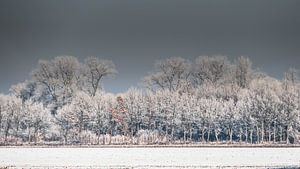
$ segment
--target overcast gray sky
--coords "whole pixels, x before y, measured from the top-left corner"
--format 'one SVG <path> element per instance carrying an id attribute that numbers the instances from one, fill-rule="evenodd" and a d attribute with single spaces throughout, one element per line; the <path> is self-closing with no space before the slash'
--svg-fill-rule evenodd
<path id="1" fill-rule="evenodd" d="M 281 78 L 284 71 L 291 67 L 300 68 L 300 1 L 294 0 L 278 1 L 272 0 L 228 1 L 222 0 L 218 1 L 182 0 L 91 0 L 47 0 L 0 0 L 0 92 L 7 92 L 11 85 L 29 78 L 30 73 L 40 59 L 50 59 L 59 55 L 72 55 L 77 57 L 81 60 L 88 56 L 96 56 L 113 60 L 119 72 L 116 77 L 105 81 L 104 86 L 107 91 L 116 93 L 125 91 L 131 86 L 137 86 L 143 76 L 153 69 L 154 60 L 175 56 L 179 56 L 192 59 L 200 55 L 225 55 L 232 59 L 242 55 L 250 57 L 255 66 L 275 77 Z"/>

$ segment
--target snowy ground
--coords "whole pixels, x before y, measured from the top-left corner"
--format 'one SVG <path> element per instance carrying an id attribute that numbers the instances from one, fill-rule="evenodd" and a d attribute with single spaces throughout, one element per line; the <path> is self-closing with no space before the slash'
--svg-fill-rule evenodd
<path id="1" fill-rule="evenodd" d="M 61 168 L 65 167 L 70 168 L 154 168 L 232 168 L 255 168 L 278 167 L 287 167 L 289 166 L 300 167 L 300 148 L 0 148 L 0 166 L 14 166 L 10 168 L 49 168 L 47 167 Z"/>

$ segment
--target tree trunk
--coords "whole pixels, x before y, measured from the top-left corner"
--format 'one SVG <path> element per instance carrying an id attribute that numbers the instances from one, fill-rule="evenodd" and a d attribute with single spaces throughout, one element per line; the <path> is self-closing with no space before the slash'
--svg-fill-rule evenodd
<path id="1" fill-rule="evenodd" d="M 210 130 L 211 126 L 209 125 L 208 129 L 208 133 L 207 142 L 211 141 L 210 140 L 210 134 L 211 130 L 210 132 L 211 128 Z"/>
<path id="2" fill-rule="evenodd" d="M 273 143 L 277 142 L 276 141 L 276 122 L 274 122 L 273 131 Z"/>
<path id="3" fill-rule="evenodd" d="M 281 125 L 280 127 L 280 141 L 282 144 L 283 140 L 283 129 Z"/>
<path id="4" fill-rule="evenodd" d="M 133 144 L 134 142 L 134 134 L 132 130 L 131 133 L 131 137 L 130 144 Z M 148 143 L 149 145 L 149 137 L 147 141 Z M 138 130 L 137 129 L 137 131 L 138 131 Z"/>
<path id="5" fill-rule="evenodd" d="M 257 124 L 256 129 L 257 140 L 256 143 L 259 143 L 260 141 L 259 128 Z"/>
<path id="6" fill-rule="evenodd" d="M 15 136 L 16 134 L 16 139 L 15 143 L 17 146 L 18 142 L 18 138 L 19 126 L 19 122 L 16 129 L 16 132 Z M 1 126 L 0 125 L 0 127 L 1 127 Z"/>
<path id="7" fill-rule="evenodd" d="M 4 142 L 6 145 L 7 141 L 7 138 L 9 133 L 10 125 L 11 124 L 7 124 L 7 126 L 5 130 L 5 138 Z"/>
<path id="8" fill-rule="evenodd" d="M 233 138 L 233 131 L 231 127 L 229 130 L 230 140 L 231 145 L 232 144 Z"/>
<path id="9" fill-rule="evenodd" d="M 204 138 L 205 130 L 203 126 L 201 133 L 202 134 L 201 141 L 204 142 L 205 140 L 205 136 Z"/>
<path id="10" fill-rule="evenodd" d="M 290 135 L 289 130 L 290 126 L 288 124 L 286 131 L 286 144 L 287 144 L 291 143 L 289 141 L 289 137 Z"/>
<path id="11" fill-rule="evenodd" d="M 100 143 L 100 134 L 98 132 L 97 139 L 97 145 L 101 144 Z"/>
<path id="12" fill-rule="evenodd" d="M 248 143 L 248 127 L 246 125 L 245 136 L 245 142 Z"/>
<path id="13" fill-rule="evenodd" d="M 67 135 L 64 135 L 64 145 L 66 145 L 68 140 L 67 139 Z"/>
<path id="14" fill-rule="evenodd" d="M 112 128 L 111 131 L 109 135 L 109 143 L 107 144 L 111 145 L 112 137 Z"/>
<path id="15" fill-rule="evenodd" d="M 261 143 L 265 142 L 264 141 L 264 122 L 262 122 L 261 127 Z"/>
<path id="16" fill-rule="evenodd" d="M 81 134 L 82 136 L 81 132 L 82 134 L 83 122 L 83 113 L 81 110 L 79 118 L 79 130 L 78 134 L 79 138 L 78 138 L 80 146 L 82 143 L 81 144 L 82 141 Z"/>
<path id="17" fill-rule="evenodd" d="M 271 135 L 272 137 L 271 128 L 271 124 L 268 125 L 268 132 L 269 130 L 268 134 L 269 138 L 269 143 L 271 143 Z"/>
<path id="18" fill-rule="evenodd" d="M 251 129 L 250 132 L 250 143 L 253 144 L 253 129 Z"/>
<path id="19" fill-rule="evenodd" d="M 239 136 L 240 134 L 239 139 L 240 144 L 242 141 L 242 128 L 240 128 L 240 132 Z"/>
<path id="20" fill-rule="evenodd" d="M 190 136 L 189 134 L 190 138 L 189 139 L 191 143 L 192 140 L 193 132 L 193 130 L 194 129 L 190 128 L 189 132 Z"/>
<path id="21" fill-rule="evenodd" d="M 185 145 L 186 143 L 186 128 L 184 126 L 184 134 L 183 139 Z"/>
<path id="22" fill-rule="evenodd" d="M 37 137 L 38 129 L 36 127 L 34 130 L 34 144 L 38 143 L 37 142 Z"/>
<path id="23" fill-rule="evenodd" d="M 166 140 L 167 145 L 169 143 L 168 132 L 168 128 L 166 124 L 165 134 Z"/>
<path id="24" fill-rule="evenodd" d="M 104 135 L 103 133 L 102 135 L 102 144 L 105 145 L 106 141 L 105 143 L 106 140 L 105 139 L 106 134 Z"/>
<path id="25" fill-rule="evenodd" d="M 68 142 L 68 129 L 69 128 L 65 129 L 63 136 L 64 136 L 64 144 L 65 146 Z"/>
<path id="26" fill-rule="evenodd" d="M 172 124 L 171 135 L 171 143 L 174 143 L 174 126 Z"/>
<path id="27" fill-rule="evenodd" d="M 215 137 L 218 144 L 219 142 L 219 137 L 218 139 L 219 133 L 217 130 L 215 133 Z"/>
<path id="28" fill-rule="evenodd" d="M 29 126 L 28 131 L 28 142 L 30 145 L 31 141 L 31 130 Z"/>

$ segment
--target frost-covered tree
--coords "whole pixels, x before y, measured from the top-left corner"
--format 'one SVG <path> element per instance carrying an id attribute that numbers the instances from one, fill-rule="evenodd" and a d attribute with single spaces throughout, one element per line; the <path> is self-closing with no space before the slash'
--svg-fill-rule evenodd
<path id="1" fill-rule="evenodd" d="M 127 120 L 128 126 L 130 129 L 130 133 L 131 137 L 135 136 L 138 132 L 139 130 L 144 128 L 143 123 L 145 115 L 146 115 L 144 109 L 144 97 L 142 92 L 136 89 L 132 88 L 133 89 L 129 89 L 124 95 L 125 102 L 127 109 L 128 112 L 127 112 L 130 117 Z"/>
<path id="2" fill-rule="evenodd" d="M 297 70 L 291 69 L 286 73 L 283 80 L 276 79 L 257 71 L 253 71 L 250 59 L 241 57 L 232 63 L 224 56 L 198 57 L 192 65 L 188 59 L 174 57 L 158 62 L 154 71 L 145 78 L 146 86 L 152 90 L 132 88 L 125 92 L 117 95 L 100 90 L 102 79 L 116 73 L 115 67 L 111 61 L 91 57 L 80 63 L 74 56 L 63 56 L 45 61 L 40 61 L 37 67 L 33 72 L 31 80 L 12 86 L 8 95 L 0 94 L 0 144 L 50 143 L 79 144 L 161 144 L 194 143 L 200 141 L 204 143 L 216 143 L 277 144 L 300 143 L 300 85 Z"/>
<path id="3" fill-rule="evenodd" d="M 1 118 L 2 134 L 4 143 L 5 145 L 8 141 L 8 136 L 17 136 L 21 121 L 21 112 L 22 114 L 21 108 L 22 104 L 22 100 L 14 96 L 2 96 L 1 103 Z"/>
<path id="4" fill-rule="evenodd" d="M 229 142 L 232 143 L 233 141 L 233 137 L 235 132 L 236 134 L 239 128 L 238 124 L 240 119 L 238 108 L 237 106 L 236 108 L 234 101 L 231 99 L 227 101 L 223 101 L 222 105 L 223 109 L 222 111 L 223 115 L 223 124 L 225 128 L 225 130 L 229 138 Z"/>
<path id="5" fill-rule="evenodd" d="M 230 80 L 231 67 L 230 63 L 227 58 L 228 57 L 222 56 L 210 56 L 212 57 L 206 56 L 201 56 L 197 58 L 196 57 L 193 73 L 193 80 L 196 86 L 198 86 L 204 83 L 208 83 L 212 84 L 221 83 L 227 80 Z"/>
<path id="6" fill-rule="evenodd" d="M 155 67 L 155 72 L 151 73 L 143 79 L 147 87 L 153 90 L 154 89 L 160 89 L 172 91 L 176 91 L 181 90 L 185 91 L 189 89 L 190 84 L 189 80 L 191 72 L 191 65 L 188 61 L 183 58 L 179 57 L 172 57 L 165 60 L 156 62 Z"/>
<path id="7" fill-rule="evenodd" d="M 65 106 L 58 110 L 57 115 L 55 117 L 55 125 L 56 123 L 59 127 L 59 132 L 64 141 L 64 144 L 68 144 L 69 138 L 71 133 L 70 133 L 74 126 L 73 124 L 72 113 L 71 115 L 72 109 L 69 108 L 71 107 Z"/>
<path id="8" fill-rule="evenodd" d="M 282 108 L 283 118 L 286 130 L 286 143 L 289 144 L 291 138 L 295 139 L 295 134 L 298 133 L 296 129 L 299 125 L 299 118 L 298 118 L 300 114 L 299 95 L 299 89 L 297 85 L 298 84 L 299 85 L 297 74 L 297 70 L 293 69 L 290 69 L 286 74 L 285 72 L 285 76 L 283 84 L 283 88 L 284 92 L 282 92 L 281 98 L 282 104 Z"/>
<path id="9" fill-rule="evenodd" d="M 0 134 L 1 136 L 3 121 L 3 119 L 5 111 L 5 107 L 3 106 L 5 106 L 4 102 L 5 104 L 5 98 L 6 96 L 2 94 L 0 94 Z"/>
<path id="10" fill-rule="evenodd" d="M 77 138 L 80 143 L 81 139 L 81 135 L 84 130 L 87 130 L 90 124 L 92 113 L 94 111 L 92 103 L 93 103 L 92 98 L 91 96 L 83 92 L 77 92 L 73 97 L 71 103 L 64 105 L 58 112 L 58 117 L 59 126 L 60 124 L 64 136 L 66 141 L 66 139 L 68 130 L 73 129 L 74 131 L 75 137 L 78 137 Z"/>
<path id="11" fill-rule="evenodd" d="M 56 115 L 56 110 L 67 104 L 71 102 L 74 95 L 76 93 L 79 91 L 88 91 L 91 96 L 95 96 L 96 93 L 100 86 L 101 80 L 105 77 L 116 73 L 115 67 L 112 61 L 107 60 L 103 60 L 96 57 L 90 57 L 86 59 L 84 63 L 80 63 L 76 57 L 70 56 L 58 56 L 51 60 L 40 60 L 36 69 L 32 73 L 33 83 L 37 85 L 36 94 L 43 103 L 48 105 L 52 109 L 52 113 Z M 20 95 L 20 87 L 16 86 L 11 89 L 15 90 L 18 95 Z"/>
<path id="12" fill-rule="evenodd" d="M 278 110 L 278 105 L 280 101 L 278 97 L 277 93 L 281 91 L 278 90 L 278 84 L 277 80 L 270 78 L 263 78 L 265 79 L 260 79 L 255 81 L 251 84 L 252 92 L 251 90 L 250 96 L 252 100 L 252 106 L 253 116 L 257 119 L 258 123 L 257 128 L 258 128 L 257 133 L 257 139 L 261 141 L 259 142 L 263 142 L 266 140 L 265 135 L 266 131 L 268 131 L 268 133 L 272 133 L 266 129 L 270 129 L 273 122 L 275 122 L 271 120 L 274 119 L 274 115 Z M 259 136 L 258 132 L 262 134 Z"/>
<path id="13" fill-rule="evenodd" d="M 249 58 L 242 56 L 237 59 L 235 67 L 235 76 L 238 87 L 239 85 L 242 88 L 247 88 L 250 83 L 253 77 L 252 63 Z"/>
<path id="14" fill-rule="evenodd" d="M 95 96 L 96 93 L 100 86 L 100 83 L 103 78 L 107 76 L 113 75 L 117 72 L 115 68 L 115 66 L 112 61 L 100 59 L 96 57 L 88 57 L 85 61 L 83 67 L 84 81 L 86 85 L 86 87 L 89 93 L 93 96 Z"/>
<path id="15" fill-rule="evenodd" d="M 97 144 L 100 144 L 100 138 L 101 134 L 103 136 L 102 140 L 102 144 L 106 144 L 105 143 L 104 135 L 109 134 L 109 129 L 111 128 L 110 123 L 111 111 L 110 113 L 111 105 L 114 101 L 114 95 L 101 92 L 97 92 L 91 101 L 92 110 L 91 113 L 91 129 L 97 136 Z"/>
<path id="16" fill-rule="evenodd" d="M 80 80 L 81 76 L 80 71 L 80 64 L 76 57 L 70 56 L 59 56 L 50 61 L 46 60 L 40 60 L 37 68 L 33 71 L 32 76 L 33 80 L 38 84 L 43 86 L 46 92 L 50 98 L 50 102 L 54 106 L 52 111 L 54 115 L 57 109 L 68 103 L 72 97 L 73 93 L 78 89 L 78 85 L 80 85 Z"/>
<path id="17" fill-rule="evenodd" d="M 29 144 L 32 140 L 36 143 L 45 136 L 46 133 L 49 125 L 50 125 L 50 121 L 51 117 L 48 109 L 44 107 L 42 103 L 35 102 L 31 100 L 27 100 L 23 105 L 22 111 L 24 116 L 22 120 L 26 128 L 28 136 L 28 140 Z M 33 140 L 32 138 L 33 135 Z"/>
<path id="18" fill-rule="evenodd" d="M 32 99 L 36 96 L 37 84 L 33 81 L 28 81 L 26 80 L 25 82 L 19 83 L 15 85 L 12 85 L 10 89 L 10 92 L 15 96 L 22 99 L 23 103 L 24 102 L 27 100 Z"/>
<path id="19" fill-rule="evenodd" d="M 250 142 L 252 145 L 254 142 L 254 136 L 255 128 L 258 123 L 256 118 L 253 117 L 255 117 L 255 113 L 252 101 L 253 101 L 250 97 L 250 90 L 246 89 L 241 89 L 243 90 L 240 90 L 236 104 L 236 107 L 235 105 L 231 105 L 231 108 L 235 110 L 235 113 L 239 114 L 239 121 L 236 121 L 236 124 L 240 123 L 239 124 L 241 130 L 242 128 L 242 132 L 245 137 L 245 141 L 246 143 Z"/>

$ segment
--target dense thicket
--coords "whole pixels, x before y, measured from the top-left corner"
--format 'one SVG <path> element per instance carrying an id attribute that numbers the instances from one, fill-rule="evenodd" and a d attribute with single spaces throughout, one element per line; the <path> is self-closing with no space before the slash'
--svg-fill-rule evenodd
<path id="1" fill-rule="evenodd" d="M 227 143 L 247 143 L 251 144 L 264 143 L 299 143 L 300 137 L 300 84 L 297 77 L 298 72 L 292 68 L 286 72 L 282 80 L 275 79 L 252 68 L 251 61 L 245 57 L 240 57 L 232 63 L 224 56 L 198 57 L 193 62 L 179 57 L 173 57 L 156 63 L 154 71 L 144 78 L 145 89 L 129 89 L 126 93 L 114 94 L 104 92 L 101 83 L 103 78 L 115 74 L 116 70 L 112 61 L 104 60 L 94 57 L 89 57 L 82 64 L 73 56 L 60 56 L 52 60 L 40 61 L 32 73 L 32 79 L 12 86 L 9 95 L 0 95 L 0 144 L 22 144 L 27 143 L 50 144 L 167 144 L 204 142 Z"/>

